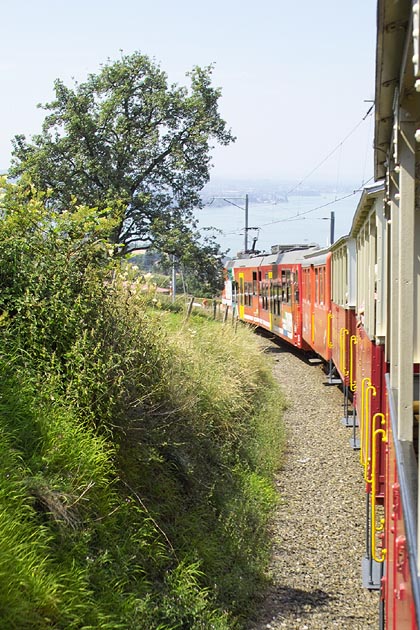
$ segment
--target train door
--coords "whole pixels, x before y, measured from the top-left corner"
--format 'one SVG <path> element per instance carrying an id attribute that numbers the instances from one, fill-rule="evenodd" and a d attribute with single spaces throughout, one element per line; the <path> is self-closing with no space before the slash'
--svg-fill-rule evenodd
<path id="1" fill-rule="evenodd" d="M 300 319 L 299 308 L 299 276 L 297 267 L 292 267 L 291 276 L 291 307 L 292 311 L 293 333 L 293 339 L 297 336 L 299 328 Z"/>
<path id="2" fill-rule="evenodd" d="M 312 263 L 310 269 L 310 325 L 311 335 L 310 339 L 312 347 L 314 346 L 315 342 L 315 303 L 317 287 L 318 279 L 318 275 L 317 270 Z"/>
<path id="3" fill-rule="evenodd" d="M 267 275 L 267 305 L 269 320 L 269 330 L 272 332 L 273 328 L 272 295 L 273 295 L 273 274 L 270 270 Z"/>
<path id="4" fill-rule="evenodd" d="M 239 273 L 239 317 L 242 321 L 244 318 L 244 273 Z"/>

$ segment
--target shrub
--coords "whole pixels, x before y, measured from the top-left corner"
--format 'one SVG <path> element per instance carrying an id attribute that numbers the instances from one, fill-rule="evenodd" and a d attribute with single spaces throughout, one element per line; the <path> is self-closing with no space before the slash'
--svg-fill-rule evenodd
<path id="1" fill-rule="evenodd" d="M 235 628 L 261 586 L 268 549 L 267 520 L 275 498 L 269 480 L 277 463 L 280 443 L 278 392 L 266 362 L 248 330 L 237 330 L 194 316 L 185 324 L 183 314 L 160 310 L 142 296 L 135 283 L 126 283 L 104 237 L 110 226 L 95 211 L 74 206 L 71 212 L 55 216 L 46 198 L 37 196 L 32 189 L 11 188 L 6 192 L 0 236 L 0 596 L 5 604 L 0 613 L 0 626 L 13 629 L 30 628 L 125 628 L 172 630 L 179 628 L 226 630 Z"/>

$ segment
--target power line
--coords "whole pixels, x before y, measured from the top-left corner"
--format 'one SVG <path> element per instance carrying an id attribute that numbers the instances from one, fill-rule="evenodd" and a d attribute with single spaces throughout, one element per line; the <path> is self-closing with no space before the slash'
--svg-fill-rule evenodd
<path id="1" fill-rule="evenodd" d="M 289 195 L 293 192 L 324 164 L 335 152 L 341 148 L 344 144 L 371 114 L 374 107 L 373 103 L 366 113 L 359 121 L 337 145 L 303 178 L 294 186 L 289 190 L 287 191 L 286 195 Z M 372 177 L 361 184 L 360 188 L 353 191 L 353 192 L 316 207 L 297 214 L 290 217 L 273 221 L 259 226 L 259 229 L 272 225 L 283 222 L 300 220 L 305 215 L 334 204 L 351 197 L 362 190 L 365 185 L 371 181 L 374 178 Z M 243 229 L 226 233 L 222 231 L 223 236 L 234 235 L 239 235 L 242 230 Z M 211 205 L 217 197 L 213 197 L 210 202 L 204 205 Z M 231 204 L 231 205 L 238 205 L 224 198 L 224 200 Z"/>
<path id="2" fill-rule="evenodd" d="M 368 118 L 372 111 L 373 104 L 362 118 L 341 141 L 341 142 L 332 149 L 314 168 L 293 187 L 286 194 L 290 194 L 293 192 L 312 175 L 347 141 L 364 121 Z"/>
<path id="3" fill-rule="evenodd" d="M 299 220 L 303 216 L 321 209 L 339 202 L 343 200 L 351 197 L 360 192 L 373 178 L 372 176 L 370 179 L 362 183 L 360 188 L 355 190 L 350 193 L 336 199 L 323 204 L 316 207 L 296 214 L 290 217 L 285 218 L 269 222 L 260 226 L 262 228 L 271 225 L 279 223 L 284 222 L 295 220 Z"/>
<path id="4" fill-rule="evenodd" d="M 367 180 L 361 184 L 360 188 L 352 191 L 352 192 L 330 201 L 310 209 L 296 214 L 289 217 L 276 220 L 263 224 L 259 228 L 259 229 L 279 223 L 283 222 L 296 221 L 303 219 L 306 215 L 329 206 L 336 204 L 343 200 L 351 197 L 361 192 L 366 185 L 374 178 L 372 177 Z M 239 235 L 243 232 L 243 228 L 238 228 L 240 229 L 234 231 L 228 232 L 224 232 L 221 230 L 222 236 Z"/>

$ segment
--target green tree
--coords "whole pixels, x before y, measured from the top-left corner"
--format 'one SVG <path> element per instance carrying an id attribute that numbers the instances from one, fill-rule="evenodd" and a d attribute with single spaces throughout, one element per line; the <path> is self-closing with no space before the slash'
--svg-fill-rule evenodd
<path id="1" fill-rule="evenodd" d="M 212 142 L 228 145 L 234 138 L 217 110 L 221 91 L 211 85 L 212 66 L 204 68 L 195 67 L 188 75 L 191 84 L 189 89 L 168 83 L 167 75 L 146 56 L 137 52 L 104 65 L 98 74 L 90 74 L 85 83 L 75 83 L 74 88 L 66 87 L 60 79 L 55 82 L 55 100 L 42 106 L 47 112 L 41 132 L 27 141 L 24 135 L 15 136 L 11 174 L 17 178 L 26 172 L 38 190 L 49 191 L 49 202 L 60 211 L 67 210 L 76 199 L 79 204 L 97 208 L 118 219 L 110 237 L 111 243 L 122 245 L 122 252 L 127 251 L 133 243 L 140 245 L 157 244 L 162 251 L 181 257 L 187 240 L 193 248 L 199 248 L 200 238 L 193 218 L 193 209 L 201 206 L 200 191 L 209 178 Z M 183 234 L 182 242 L 168 235 Z"/>

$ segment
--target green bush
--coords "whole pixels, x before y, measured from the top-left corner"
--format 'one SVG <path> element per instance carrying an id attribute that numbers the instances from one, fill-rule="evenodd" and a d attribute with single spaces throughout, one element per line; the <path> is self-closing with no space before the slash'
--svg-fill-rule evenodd
<path id="1" fill-rule="evenodd" d="M 268 552 L 267 521 L 276 500 L 270 479 L 279 462 L 282 435 L 279 420 L 282 402 L 269 367 L 250 332 L 194 316 L 186 323 L 183 313 L 165 311 L 146 301 L 135 282 L 127 282 L 105 240 L 111 223 L 92 210 L 75 206 L 67 214 L 55 215 L 46 199 L 29 187 L 7 187 L 0 230 L 0 594 L 0 627 L 18 630 L 28 628 L 176 630 L 181 629 L 235 629 L 261 589 Z"/>

